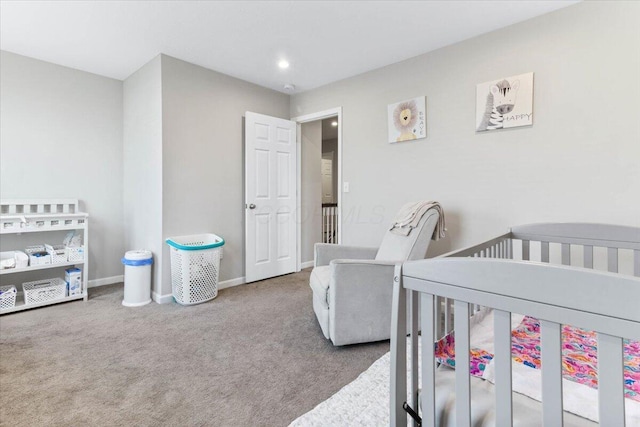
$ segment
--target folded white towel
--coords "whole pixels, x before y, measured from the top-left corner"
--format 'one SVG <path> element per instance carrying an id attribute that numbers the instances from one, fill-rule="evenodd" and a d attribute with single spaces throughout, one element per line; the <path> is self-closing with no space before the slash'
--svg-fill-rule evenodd
<path id="1" fill-rule="evenodd" d="M 434 209 L 438 211 L 439 217 L 432 239 L 437 241 L 445 236 L 445 222 L 444 211 L 439 202 L 433 201 L 421 201 L 409 203 L 403 206 L 396 217 L 390 231 L 396 234 L 407 236 L 419 223 L 425 213 L 430 209 Z"/>

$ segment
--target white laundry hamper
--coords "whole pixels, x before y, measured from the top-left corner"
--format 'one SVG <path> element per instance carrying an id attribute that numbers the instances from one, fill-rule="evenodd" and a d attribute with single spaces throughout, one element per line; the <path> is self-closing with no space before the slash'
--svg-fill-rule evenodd
<path id="1" fill-rule="evenodd" d="M 222 247 L 225 243 L 224 239 L 214 234 L 199 234 L 193 235 L 167 238 L 166 242 L 170 246 L 172 291 L 175 301 L 183 305 L 192 305 L 208 301 L 216 297 L 218 293 L 218 283 L 220 260 Z"/>

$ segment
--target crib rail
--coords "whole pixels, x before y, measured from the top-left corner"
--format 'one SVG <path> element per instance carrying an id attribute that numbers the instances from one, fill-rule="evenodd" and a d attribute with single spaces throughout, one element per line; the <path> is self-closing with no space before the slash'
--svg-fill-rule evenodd
<path id="1" fill-rule="evenodd" d="M 479 244 L 450 252 L 437 258 L 465 257 L 511 259 L 513 256 L 511 233 L 506 233 Z M 437 320 L 435 324 L 436 330 L 435 329 L 436 337 L 439 339 L 453 331 L 454 327 L 454 319 L 453 300 L 438 296 L 440 297 L 436 297 L 435 314 Z M 472 316 L 482 308 L 479 304 L 471 307 L 469 315 Z"/>
<path id="2" fill-rule="evenodd" d="M 444 297 L 455 301 L 456 359 L 456 425 L 462 426 L 470 425 L 470 370 L 460 368 L 469 365 L 469 316 L 474 303 L 495 309 L 496 410 L 498 425 L 511 425 L 511 313 L 525 313 L 541 320 L 543 421 L 544 425 L 562 425 L 562 377 L 561 328 L 564 323 L 598 332 L 598 348 L 600 389 L 601 425 L 624 425 L 624 389 L 622 369 L 622 338 L 640 340 L 640 311 L 636 308 L 640 297 L 640 279 L 606 272 L 592 272 L 578 268 L 499 260 L 454 259 L 450 258 L 406 263 L 402 268 L 402 279 L 397 282 L 394 291 L 394 309 L 406 311 L 406 292 L 419 293 L 421 301 L 422 349 L 431 348 L 435 339 L 433 324 L 436 320 L 435 297 Z M 423 351 L 422 356 L 422 400 L 423 426 L 435 426 L 435 359 L 432 351 Z M 401 351 L 402 339 L 392 341 L 393 378 L 397 393 L 406 393 L 406 374 L 398 364 L 393 352 Z M 405 322 L 399 321 L 393 324 L 398 337 L 406 336 Z M 406 419 L 397 411 L 395 426 L 406 425 Z M 412 362 L 412 367 L 417 373 L 417 364 Z"/>
<path id="3" fill-rule="evenodd" d="M 511 228 L 511 238 L 520 240 L 522 245 L 522 260 L 532 260 L 531 241 L 540 242 L 540 262 L 550 262 L 550 243 L 556 243 L 561 245 L 561 265 L 578 265 L 584 268 L 594 269 L 594 248 L 602 247 L 606 249 L 606 259 L 604 263 L 608 271 L 616 273 L 619 271 L 619 264 L 622 250 L 632 252 L 633 269 L 628 273 L 640 277 L 640 228 L 614 225 L 577 223 L 562 223 L 558 224 L 533 224 Z M 583 253 L 582 260 L 576 259 L 572 254 L 572 248 L 580 247 Z"/>
<path id="4" fill-rule="evenodd" d="M 628 274 L 640 277 L 640 228 L 603 224 L 575 223 L 543 223 L 514 227 L 507 233 L 497 236 L 482 243 L 447 253 L 438 258 L 465 257 L 522 260 L 526 261 L 535 260 L 545 263 L 576 266 L 591 269 L 598 263 L 605 266 L 608 272 L 619 273 L 620 260 L 626 255 L 631 260 L 633 267 L 629 269 Z M 454 330 L 453 301 L 442 297 L 436 297 L 436 336 L 439 339 Z M 550 256 L 553 244 L 559 245 L 561 255 L 556 259 Z M 471 307 L 470 313 L 471 317 L 482 308 L 479 304 Z M 605 249 L 606 253 L 599 257 L 597 251 L 599 247 Z M 577 256 L 582 251 L 582 260 Z"/>
<path id="5" fill-rule="evenodd" d="M 563 324 L 569 324 L 598 332 L 599 385 L 600 425 L 624 425 L 624 392 L 622 354 L 623 338 L 640 340 L 640 311 L 636 308 L 640 297 L 640 278 L 632 276 L 640 276 L 640 228 L 595 224 L 534 224 L 512 228 L 509 232 L 477 245 L 451 252 L 436 259 L 412 262 L 396 268 L 393 308 L 391 353 L 392 426 L 406 426 L 406 412 L 401 408 L 407 388 L 406 339 L 399 339 L 409 334 L 411 342 L 409 406 L 417 409 L 418 395 L 418 330 L 422 331 L 422 348 L 430 348 L 434 342 L 456 329 L 456 366 L 469 366 L 469 318 L 483 306 L 494 308 L 496 387 L 496 421 L 499 426 L 512 425 L 511 378 L 511 313 L 524 313 L 541 320 L 541 355 L 545 367 L 542 371 L 543 393 L 543 425 L 562 425 L 562 384 L 561 333 Z M 420 363 L 423 367 L 422 395 L 423 425 L 435 425 L 435 358 L 433 352 L 424 351 Z M 456 369 L 456 425 L 470 425 L 470 379 L 468 370 Z M 632 267 L 627 274 L 620 274 L 621 260 L 628 264 L 630 258 Z M 418 326 L 418 310 L 422 321 Z M 411 321 L 407 331 L 407 315 Z"/>
<path id="6" fill-rule="evenodd" d="M 627 226 L 605 224 L 583 223 L 540 223 L 511 227 L 512 238 L 524 240 L 532 240 L 570 244 L 573 244 L 632 249 L 640 250 L 640 228 Z"/>

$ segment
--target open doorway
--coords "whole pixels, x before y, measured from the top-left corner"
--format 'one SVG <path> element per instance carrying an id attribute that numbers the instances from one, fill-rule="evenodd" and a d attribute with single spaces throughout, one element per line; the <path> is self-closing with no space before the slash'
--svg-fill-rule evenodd
<path id="1" fill-rule="evenodd" d="M 297 123 L 298 159 L 298 198 L 299 202 L 298 215 L 298 251 L 299 269 L 313 266 L 314 248 L 316 243 L 326 243 L 335 244 L 341 242 L 341 194 L 339 190 L 341 186 L 341 108 L 329 110 L 291 119 Z"/>
<path id="2" fill-rule="evenodd" d="M 338 176 L 337 178 L 338 164 L 338 122 L 337 116 L 322 120 L 321 165 L 321 181 L 322 193 L 321 197 L 322 219 L 322 243 L 337 243 L 338 229 L 337 213 L 338 201 L 337 195 L 338 193 Z"/>

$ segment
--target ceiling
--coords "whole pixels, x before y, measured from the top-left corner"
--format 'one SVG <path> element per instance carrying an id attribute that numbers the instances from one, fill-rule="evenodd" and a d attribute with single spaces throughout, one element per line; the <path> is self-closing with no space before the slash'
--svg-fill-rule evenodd
<path id="1" fill-rule="evenodd" d="M 295 84 L 295 92 L 304 91 L 390 64 L 570 5 L 577 1 L 430 1 L 416 2 L 394 1 L 218 1 L 2 1 L 0 5 L 0 49 L 109 77 L 123 80 L 158 54 L 162 53 L 270 88 L 284 92 L 283 84 Z M 277 62 L 284 58 L 291 62 L 287 70 L 278 69 Z"/>

